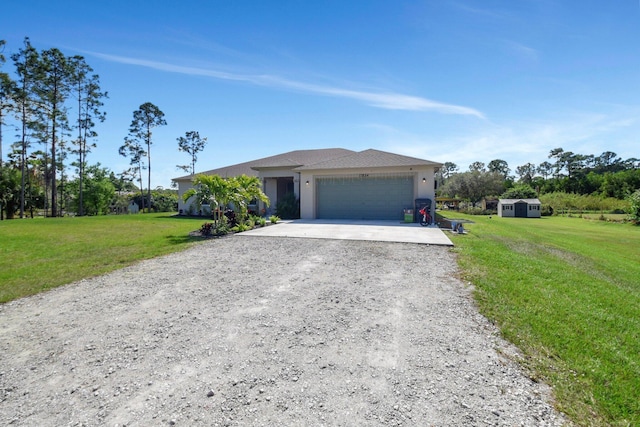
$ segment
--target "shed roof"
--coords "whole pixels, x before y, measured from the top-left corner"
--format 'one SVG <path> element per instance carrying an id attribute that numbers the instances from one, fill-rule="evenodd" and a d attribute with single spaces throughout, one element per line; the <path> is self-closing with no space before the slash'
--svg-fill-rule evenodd
<path id="1" fill-rule="evenodd" d="M 517 202 L 525 202 L 528 204 L 541 204 L 540 200 L 536 198 L 532 199 L 499 199 L 500 204 L 513 204 Z"/>

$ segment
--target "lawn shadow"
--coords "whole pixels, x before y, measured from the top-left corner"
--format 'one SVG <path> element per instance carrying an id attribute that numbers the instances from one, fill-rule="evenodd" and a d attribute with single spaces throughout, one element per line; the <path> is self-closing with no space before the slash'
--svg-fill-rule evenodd
<path id="1" fill-rule="evenodd" d="M 207 216 L 194 216 L 182 215 L 176 214 L 167 216 L 167 215 L 158 214 L 154 218 L 161 219 L 183 220 L 200 220 L 211 221 L 212 219 L 211 217 Z"/>
<path id="2" fill-rule="evenodd" d="M 185 235 L 170 235 L 166 236 L 166 240 L 173 245 L 184 245 L 190 243 L 203 241 L 204 240 L 201 236 Z"/>

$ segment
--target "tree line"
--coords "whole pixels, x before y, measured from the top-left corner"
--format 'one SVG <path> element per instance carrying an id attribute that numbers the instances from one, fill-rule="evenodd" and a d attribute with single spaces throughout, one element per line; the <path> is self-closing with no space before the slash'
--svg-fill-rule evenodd
<path id="1" fill-rule="evenodd" d="M 151 152 L 153 128 L 166 125 L 163 112 L 151 102 L 142 103 L 134 112 L 128 134 L 118 152 L 129 159 L 131 168 L 116 175 L 98 163 L 88 163 L 88 157 L 97 142 L 96 124 L 105 121 L 104 101 L 109 94 L 101 88 L 99 76 L 81 55 L 67 56 L 56 47 L 38 51 L 26 37 L 20 50 L 8 56 L 4 54 L 6 42 L 0 39 L 0 212 L 10 218 L 17 214 L 22 218 L 30 211 L 43 210 L 45 215 L 55 217 L 70 212 L 80 215 L 105 213 L 105 207 L 117 202 L 116 192 L 129 192 L 137 189 L 133 182 L 138 182 L 141 196 L 137 198 L 143 211 L 151 207 Z M 177 166 L 194 174 L 198 153 L 203 150 L 207 140 L 194 130 L 177 139 L 179 150 L 190 155 L 190 164 Z M 2 70 L 9 60 L 13 63 L 13 76 Z M 144 195 L 143 170 L 147 170 L 147 194 Z M 9 144 L 5 142 L 7 129 L 13 131 Z"/>
<path id="2" fill-rule="evenodd" d="M 640 158 L 621 159 L 615 152 L 606 151 L 599 155 L 588 155 L 578 154 L 559 148 L 550 151 L 548 159 L 539 164 L 529 163 L 516 167 L 514 175 L 506 161 L 499 159 L 493 160 L 487 164 L 480 162 L 475 162 L 470 165 L 468 171 L 460 172 L 456 163 L 446 162 L 438 173 L 438 196 L 465 199 L 475 204 L 484 198 L 499 197 L 509 191 L 512 196 L 518 194 L 517 190 L 525 191 L 529 195 L 538 196 L 551 193 L 562 193 L 593 196 L 603 198 L 627 199 L 640 189 Z"/>
<path id="3" fill-rule="evenodd" d="M 32 46 L 29 39 L 25 38 L 23 47 L 9 57 L 14 63 L 16 79 L 11 79 L 8 73 L 0 72 L 0 165 L 3 169 L 3 181 L 15 179 L 19 174 L 19 207 L 20 217 L 24 216 L 26 207 L 41 200 L 54 217 L 65 204 L 57 199 L 60 194 L 59 186 L 64 187 L 68 179 L 67 162 L 72 155 L 71 164 L 76 167 L 81 180 L 86 166 L 86 157 L 92 147 L 92 139 L 97 136 L 94 130 L 95 122 L 105 120 L 102 101 L 108 94 L 101 90 L 98 76 L 81 55 L 65 56 L 57 47 L 39 51 Z M 8 116 L 12 117 L 16 138 L 10 146 L 8 171 L 4 163 L 2 127 L 6 124 Z M 5 185 L 2 200 L 6 205 L 10 196 Z M 44 189 L 36 185 L 35 178 L 39 178 Z M 7 61 L 3 55 L 0 59 L 0 65 Z M 82 201 L 83 187 L 82 182 L 79 189 Z M 1 41 L 0 45 L 4 50 L 5 42 Z M 36 150 L 35 144 L 39 144 L 41 148 Z"/>

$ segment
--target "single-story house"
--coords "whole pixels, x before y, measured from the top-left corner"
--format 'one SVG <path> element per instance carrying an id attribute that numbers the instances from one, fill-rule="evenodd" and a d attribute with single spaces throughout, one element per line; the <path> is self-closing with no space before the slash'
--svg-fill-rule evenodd
<path id="1" fill-rule="evenodd" d="M 537 199 L 499 199 L 498 204 L 498 216 L 503 217 L 539 218 L 541 217 L 541 204 L 540 200 L 536 198 Z"/>
<path id="2" fill-rule="evenodd" d="M 332 149 L 298 150 L 208 171 L 201 173 L 212 175 L 216 174 L 226 178 L 243 174 L 259 177 L 263 185 L 263 190 L 271 202 L 266 215 L 274 213 L 277 202 L 288 193 L 294 193 L 300 204 L 300 215 L 302 219 L 403 219 L 405 209 L 415 209 L 416 199 L 435 200 L 435 174 L 443 164 L 435 162 L 372 149 L 357 152 L 339 148 Z M 192 185 L 194 174 L 172 179 L 178 184 L 179 208 L 183 213 L 199 211 L 191 199 L 184 203 L 182 196 Z M 435 205 L 432 201 L 431 205 L 432 215 Z"/>

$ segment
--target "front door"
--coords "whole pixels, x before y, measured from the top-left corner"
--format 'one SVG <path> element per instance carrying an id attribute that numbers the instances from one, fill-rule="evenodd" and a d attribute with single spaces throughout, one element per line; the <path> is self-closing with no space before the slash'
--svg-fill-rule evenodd
<path id="1" fill-rule="evenodd" d="M 277 187 L 276 202 L 283 199 L 285 195 L 290 193 L 294 193 L 294 186 L 293 177 L 281 177 L 277 179 Z"/>

